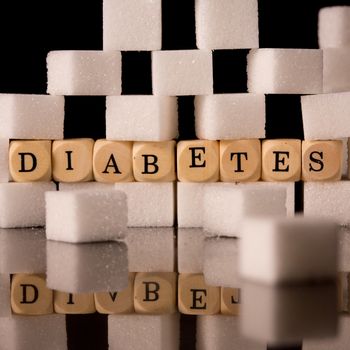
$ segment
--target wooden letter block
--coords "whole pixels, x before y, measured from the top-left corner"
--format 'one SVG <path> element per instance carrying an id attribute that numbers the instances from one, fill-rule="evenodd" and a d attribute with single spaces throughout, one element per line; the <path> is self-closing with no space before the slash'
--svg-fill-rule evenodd
<path id="1" fill-rule="evenodd" d="M 41 315 L 53 313 L 53 291 L 46 287 L 46 282 L 45 275 L 19 274 L 12 275 L 11 292 L 11 303 L 12 311 L 17 314 L 28 315 Z"/>
<path id="2" fill-rule="evenodd" d="M 239 306 L 241 302 L 240 299 L 240 289 L 234 288 L 221 287 L 221 313 L 227 315 L 234 315 L 238 316 L 239 314 Z"/>
<path id="3" fill-rule="evenodd" d="M 51 181 L 51 141 L 27 141 L 19 140 L 17 141 L 11 141 L 9 149 L 9 169 L 12 179 L 17 182 L 24 182 L 47 181 Z"/>
<path id="4" fill-rule="evenodd" d="M 172 313 L 176 311 L 176 294 L 177 274 L 174 272 L 160 272 L 158 273 L 137 273 L 135 278 L 134 289 L 134 307 L 136 313 L 149 314 L 161 314 Z"/>
<path id="5" fill-rule="evenodd" d="M 307 181 L 337 181 L 341 179 L 342 171 L 342 159 L 343 145 L 341 140 L 334 140 L 332 141 L 302 141 L 302 180 Z"/>
<path id="6" fill-rule="evenodd" d="M 180 313 L 196 315 L 212 315 L 220 312 L 220 287 L 213 287 L 206 285 L 203 274 L 179 274 L 178 285 L 178 305 Z"/>
<path id="7" fill-rule="evenodd" d="M 234 182 L 251 181 L 251 182 L 259 180 L 261 175 L 261 143 L 259 139 L 249 139 L 245 140 L 226 140 L 220 141 L 220 180 L 224 182 Z"/>
<path id="8" fill-rule="evenodd" d="M 55 313 L 64 314 L 87 314 L 96 312 L 94 300 L 94 293 L 69 293 L 58 291 L 54 291 L 54 309 Z"/>
<path id="9" fill-rule="evenodd" d="M 124 141 L 119 141 L 97 140 L 94 145 L 93 158 L 93 169 L 94 177 L 96 181 L 108 183 L 123 182 L 130 182 L 134 180 L 132 166 L 132 142 Z"/>
<path id="10" fill-rule="evenodd" d="M 66 182 L 80 182 L 93 180 L 93 175 L 92 164 L 94 140 L 90 139 L 71 139 L 67 140 L 57 140 L 53 142 L 52 148 L 53 178 L 55 181 Z"/>
<path id="11" fill-rule="evenodd" d="M 193 140 L 189 141 L 180 141 L 177 145 L 177 172 L 179 181 L 186 182 L 215 182 L 219 180 L 219 141 Z"/>
<path id="12" fill-rule="evenodd" d="M 133 170 L 136 181 L 145 182 L 161 181 L 166 182 L 170 182 L 176 180 L 175 167 L 175 149 L 176 141 L 168 141 L 166 142 L 134 142 L 133 149 Z"/>
<path id="13" fill-rule="evenodd" d="M 301 140 L 293 139 L 278 139 L 274 140 L 262 140 L 262 180 L 267 181 L 299 181 L 301 177 Z"/>
<path id="14" fill-rule="evenodd" d="M 134 312 L 134 285 L 135 273 L 129 273 L 128 282 L 127 288 L 121 291 L 117 292 L 100 292 L 94 294 L 96 310 L 100 313 L 105 314 L 125 314 Z"/>

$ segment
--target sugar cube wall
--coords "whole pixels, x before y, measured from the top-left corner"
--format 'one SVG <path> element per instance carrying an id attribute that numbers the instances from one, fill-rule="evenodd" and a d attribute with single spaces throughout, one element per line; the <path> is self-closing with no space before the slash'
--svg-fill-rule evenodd
<path id="1" fill-rule="evenodd" d="M 128 269 L 127 248 L 124 242 L 110 242 L 92 243 L 76 244 L 52 241 L 46 241 L 47 279 L 47 287 L 56 290 L 73 293 L 87 293 L 103 291 L 120 291 L 127 287 L 128 279 Z"/>
<path id="2" fill-rule="evenodd" d="M 217 140 L 234 139 L 265 138 L 265 96 L 253 94 L 216 94 L 218 95 L 195 96 L 195 116 L 196 136 L 201 139 Z"/>
<path id="3" fill-rule="evenodd" d="M 161 0 L 130 0 L 126 1 L 122 0 L 103 0 L 103 49 L 107 51 L 115 50 L 124 51 L 143 51 L 160 50 L 162 42 L 162 25 Z"/>
<path id="4" fill-rule="evenodd" d="M 312 219 L 301 217 L 294 218 L 262 218 L 246 219 L 243 223 L 241 233 L 242 238 L 240 242 L 239 266 L 240 276 L 245 279 L 271 285 L 285 283 L 306 282 L 316 280 L 335 280 L 337 268 L 337 248 L 338 240 L 336 223 L 322 219 Z"/>
<path id="5" fill-rule="evenodd" d="M 103 241 L 116 239 L 124 237 L 126 232 L 127 216 L 127 201 L 126 196 L 123 192 L 112 190 L 78 191 L 62 191 L 51 193 L 46 193 L 46 235 L 48 239 L 69 242 L 82 242 Z"/>
<path id="6" fill-rule="evenodd" d="M 134 95 L 128 96 L 106 97 L 106 139 L 111 140 L 144 141 L 166 141 L 177 137 L 178 133 L 178 125 L 177 102 L 176 97 L 160 96 L 151 96 Z"/>
<path id="7" fill-rule="evenodd" d="M 10 317 L 11 315 L 11 306 L 10 302 L 11 298 L 10 293 L 10 275 L 8 274 L 0 274 L 0 324 L 1 322 L 1 318 L 4 317 Z"/>
<path id="8" fill-rule="evenodd" d="M 58 96 L 13 94 L 0 94 L 0 101 L 1 111 L 0 115 L 1 133 L 1 138 L 14 139 L 63 139 L 64 115 L 64 96 Z"/>
<path id="9" fill-rule="evenodd" d="M 108 341 L 110 350 L 122 350 L 126 349 L 141 350 L 167 349 L 172 350 L 177 350 L 179 347 L 179 321 L 179 313 L 174 314 L 158 315 L 108 315 Z"/>
<path id="10" fill-rule="evenodd" d="M 0 183 L 0 206 L 2 209 L 0 212 L 0 227 L 3 228 L 29 227 L 36 226 L 45 226 L 45 191 L 56 191 L 56 187 L 54 183 L 50 182 L 37 182 L 35 183 Z"/>
<path id="11" fill-rule="evenodd" d="M 201 49 L 228 49 L 251 48 L 259 48 L 258 7 L 257 0 L 223 0 L 219 1 L 211 0 L 195 0 L 195 7 L 196 29 L 197 48 Z"/>
<path id="12" fill-rule="evenodd" d="M 247 57 L 248 64 L 247 68 L 248 78 L 248 90 L 250 93 L 265 94 L 310 94 L 322 93 L 323 89 L 323 83 L 322 79 L 323 75 L 323 58 L 321 50 L 301 49 L 252 49 Z"/>
<path id="13" fill-rule="evenodd" d="M 348 121 L 348 117 L 350 113 L 350 92 L 343 92 L 339 93 L 325 94 L 310 96 L 302 96 L 301 99 L 303 122 L 304 134 L 305 140 L 322 140 L 342 138 L 350 136 L 350 124 Z"/>
<path id="14" fill-rule="evenodd" d="M 107 52 L 99 51 L 50 51 L 47 57 L 48 83 L 47 88 L 47 92 L 52 95 L 121 95 L 121 53 L 116 51 Z"/>
<path id="15" fill-rule="evenodd" d="M 318 42 L 320 48 L 335 48 L 350 47 L 350 6 L 334 6 L 322 8 L 319 12 L 318 23 Z"/>
<path id="16" fill-rule="evenodd" d="M 177 96 L 188 95 L 208 95 L 213 93 L 213 79 L 212 56 L 212 52 L 208 50 L 179 50 L 175 51 L 156 51 L 152 52 L 152 75 L 153 95 L 160 95 Z"/>

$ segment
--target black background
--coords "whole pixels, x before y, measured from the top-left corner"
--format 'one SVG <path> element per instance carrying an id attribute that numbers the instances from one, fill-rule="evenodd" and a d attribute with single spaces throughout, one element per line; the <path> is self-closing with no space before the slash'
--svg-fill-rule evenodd
<path id="1" fill-rule="evenodd" d="M 46 56 L 49 50 L 102 50 L 102 0 L 62 0 L 56 1 L 46 0 L 22 1 L 0 1 L 0 93 L 29 93 L 42 94 L 46 93 Z M 321 7 L 335 5 L 350 5 L 350 0 L 259 0 L 259 17 L 260 47 L 281 48 L 317 48 L 317 14 Z M 101 97 L 74 97 L 66 97 L 65 137 L 82 137 L 103 138 L 105 134 L 105 99 Z M 162 49 L 170 50 L 183 49 L 195 49 L 194 0 L 163 0 L 163 38 Z M 266 128 L 267 138 L 290 137 L 303 138 L 300 104 L 300 95 L 269 95 L 267 99 L 267 121 Z M 219 50 L 213 52 L 214 93 L 246 92 L 246 58 L 247 50 Z M 105 316 L 96 314 L 83 316 L 67 316 L 69 349 L 107 349 L 107 321 Z M 151 76 L 151 57 L 149 52 L 123 52 L 123 94 L 152 94 Z M 180 139 L 195 139 L 193 121 L 193 97 L 179 97 L 179 113 Z M 194 349 L 194 318 L 190 316 L 182 316 L 181 329 L 182 333 L 181 342 L 182 349 Z M 300 195 L 297 204 L 297 209 L 302 210 Z"/>

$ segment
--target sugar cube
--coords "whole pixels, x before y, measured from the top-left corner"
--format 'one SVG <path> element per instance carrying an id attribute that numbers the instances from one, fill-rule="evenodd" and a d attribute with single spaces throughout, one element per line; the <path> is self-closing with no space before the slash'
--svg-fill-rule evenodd
<path id="1" fill-rule="evenodd" d="M 67 342 L 67 337 L 65 315 L 50 314 L 52 315 L 44 315 L 33 317 L 16 315 L 12 315 L 11 317 L 2 318 L 0 324 L 1 348 L 4 349 L 19 350 L 28 349 L 45 350 L 49 349 L 56 350 L 63 350 L 68 349 Z"/>
<path id="2" fill-rule="evenodd" d="M 350 47 L 348 48 L 329 48 L 323 49 L 323 92 L 327 93 L 344 92 L 350 90 Z"/>
<path id="3" fill-rule="evenodd" d="M 267 345 L 256 343 L 242 336 L 240 330 L 240 319 L 236 317 L 220 315 L 203 315 L 201 316 L 197 316 L 197 329 L 196 333 L 197 345 L 197 349 L 206 350 L 247 350 L 245 349 L 254 350 L 265 350 Z"/>
<path id="4" fill-rule="evenodd" d="M 203 273 L 203 259 L 204 261 L 203 253 L 204 247 L 205 235 L 204 231 L 200 228 L 179 228 L 177 234 L 177 264 L 179 273 Z"/>
<path id="5" fill-rule="evenodd" d="M 161 8 L 161 0 L 130 0 L 126 1 L 120 0 L 103 0 L 103 48 L 107 51 L 117 50 L 126 51 L 143 51 L 160 50 L 162 42 L 161 33 L 162 35 L 162 24 L 161 19 L 162 15 Z"/>
<path id="6" fill-rule="evenodd" d="M 20 229 L 0 229 L 0 273 L 5 273 L 9 274 L 18 273 L 45 273 L 46 269 L 46 245 L 45 228 L 22 228 Z"/>
<path id="7" fill-rule="evenodd" d="M 304 215 L 307 216 L 328 218 L 335 221 L 341 225 L 348 225 L 350 222 L 350 204 L 349 200 L 350 192 L 350 181 L 344 180 L 345 181 L 329 182 L 304 182 Z"/>
<path id="8" fill-rule="evenodd" d="M 108 191 L 104 190 L 100 191 L 61 191 L 53 193 L 46 193 L 46 233 L 47 239 L 68 242 L 82 242 L 103 241 L 116 239 L 124 237 L 126 231 L 127 213 L 126 197 L 124 193 L 112 189 Z"/>
<path id="9" fill-rule="evenodd" d="M 341 314 L 339 317 L 339 324 L 338 331 L 337 335 L 332 337 L 327 337 L 330 339 L 305 339 L 303 343 L 303 349 L 306 350 L 330 350 L 328 349 L 337 350 L 343 350 L 347 348 L 349 344 L 350 338 L 350 318 L 348 314 Z"/>
<path id="10" fill-rule="evenodd" d="M 204 205 L 203 210 L 203 229 L 208 232 L 208 235 L 223 236 L 230 236 L 241 237 L 240 226 L 243 219 L 248 216 L 263 215 L 285 216 L 287 212 L 286 207 L 286 190 L 282 188 L 272 187 L 269 189 L 253 185 L 249 186 L 238 186 L 228 183 L 220 183 L 205 187 L 204 197 L 203 201 Z M 270 200 L 267 204 L 266 200 L 267 196 Z"/>
<path id="11" fill-rule="evenodd" d="M 350 229 L 346 227 L 347 228 L 341 228 L 339 231 L 339 236 L 338 255 L 338 267 L 339 271 L 350 271 Z"/>
<path id="12" fill-rule="evenodd" d="M 203 227 L 203 212 L 202 208 L 203 198 L 203 194 L 206 183 L 177 182 L 177 213 L 178 227 L 184 228 L 197 227 Z"/>
<path id="13" fill-rule="evenodd" d="M 197 46 L 200 49 L 228 49 L 251 48 L 259 48 L 258 8 L 258 4 L 257 0 L 224 0 L 219 2 L 212 0 L 196 0 L 195 5 L 196 30 Z"/>
<path id="14" fill-rule="evenodd" d="M 1 318 L 4 317 L 10 317 L 11 315 L 11 304 L 10 299 L 11 301 L 10 290 L 10 275 L 8 274 L 0 274 L 0 324 L 1 322 Z"/>
<path id="15" fill-rule="evenodd" d="M 85 182 L 67 183 L 59 183 L 59 191 L 79 191 L 83 190 L 92 191 L 109 191 L 114 188 L 113 187 L 114 185 L 113 184 L 98 182 L 93 181 L 89 182 Z"/>
<path id="16" fill-rule="evenodd" d="M 128 264 L 128 270 L 134 272 L 173 272 L 175 267 L 175 235 L 174 228 L 159 227 L 145 228 L 140 227 L 134 228 L 128 228 L 128 234 L 125 241 L 127 246 Z"/>
<path id="17" fill-rule="evenodd" d="M 337 247 L 338 241 L 336 224 L 327 220 L 296 217 L 294 218 L 258 218 L 246 219 L 242 225 L 241 234 L 242 238 L 240 242 L 239 267 L 240 276 L 244 279 L 255 281 L 271 285 L 319 280 L 335 280 L 337 268 Z"/>
<path id="18" fill-rule="evenodd" d="M 29 227 L 36 226 L 45 226 L 45 191 L 55 191 L 56 187 L 54 183 L 50 182 L 37 182 L 35 183 L 0 183 L 0 207 L 2 208 L 0 212 L 0 227 L 3 228 Z"/>
<path id="19" fill-rule="evenodd" d="M 186 95 L 209 95 L 213 93 L 213 82 L 212 53 L 208 50 L 178 50 L 176 51 L 156 51 L 152 52 L 152 73 L 153 95 L 160 95 L 177 96 Z"/>
<path id="20" fill-rule="evenodd" d="M 127 246 L 123 242 L 108 242 L 76 244 L 61 242 L 47 241 L 46 246 L 47 272 L 47 286 L 52 289 L 72 293 L 87 293 L 103 291 L 120 291 L 127 287 L 128 279 Z"/>
<path id="21" fill-rule="evenodd" d="M 337 292 L 335 284 L 320 284 L 276 287 L 250 283 L 245 283 L 242 289 L 241 328 L 242 334 L 262 343 L 268 343 L 271 345 L 283 345 L 287 346 L 292 344 L 299 343 L 305 338 L 322 338 L 336 335 L 338 313 L 337 315 L 336 294 Z"/>
<path id="22" fill-rule="evenodd" d="M 52 95 L 121 95 L 121 53 L 116 51 L 107 52 L 99 51 L 50 51 L 47 57 L 48 81 L 47 88 L 47 92 Z"/>
<path id="23" fill-rule="evenodd" d="M 265 138 L 265 96 L 256 94 L 244 94 L 220 94 L 195 97 L 195 118 L 196 136 L 201 139 L 218 140 L 243 139 L 260 138 Z"/>
<path id="24" fill-rule="evenodd" d="M 133 95 L 129 96 L 119 96 L 107 97 L 106 102 L 106 139 L 111 140 L 138 141 L 166 141 L 177 137 L 178 133 L 178 125 L 177 102 L 176 97 L 160 96 Z"/>
<path id="25" fill-rule="evenodd" d="M 332 6 L 323 8 L 319 11 L 318 22 L 318 42 L 320 48 L 339 48 L 350 47 L 350 6 Z"/>
<path id="26" fill-rule="evenodd" d="M 180 322 L 178 313 L 173 314 L 155 315 L 108 315 L 108 337 L 109 349 L 114 350 L 122 350 L 126 349 L 141 350 L 167 349 L 172 350 L 177 350 L 179 347 L 179 328 Z"/>
<path id="27" fill-rule="evenodd" d="M 64 115 L 64 96 L 58 96 L 13 94 L 0 94 L 0 104 L 2 107 L 0 119 L 2 132 L 2 138 L 15 139 L 63 139 Z"/>
<path id="28" fill-rule="evenodd" d="M 175 188 L 174 183 L 170 182 L 155 183 L 143 182 L 136 182 L 132 183 L 117 183 L 113 186 L 115 190 L 122 191 L 126 194 L 128 206 L 128 221 L 127 225 L 130 227 L 171 227 L 174 225 L 175 215 Z"/>
<path id="29" fill-rule="evenodd" d="M 211 286 L 225 287 L 236 288 L 240 287 L 240 283 L 238 275 L 238 271 L 237 267 L 238 263 L 238 240 L 234 238 L 207 238 L 204 242 L 203 272 L 206 283 Z"/>
<path id="30" fill-rule="evenodd" d="M 323 58 L 321 50 L 299 49 L 254 49 L 249 52 L 247 59 L 248 63 L 247 69 L 248 77 L 248 90 L 250 93 L 271 94 L 309 94 L 322 93 L 323 89 L 323 84 L 322 80 L 323 74 Z"/>
<path id="31" fill-rule="evenodd" d="M 301 99 L 304 135 L 306 140 L 322 140 L 342 138 L 350 136 L 350 124 L 348 121 L 348 117 L 350 113 L 350 92 L 342 92 L 340 93 L 325 94 L 310 96 L 302 96 Z"/>

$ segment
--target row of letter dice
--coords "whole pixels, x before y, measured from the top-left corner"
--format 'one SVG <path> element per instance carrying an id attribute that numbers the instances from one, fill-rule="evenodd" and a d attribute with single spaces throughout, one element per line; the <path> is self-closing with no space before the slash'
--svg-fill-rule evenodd
<path id="1" fill-rule="evenodd" d="M 38 315 L 54 313 L 75 314 L 93 313 L 97 311 L 106 314 L 123 314 L 127 313 L 156 314 L 175 313 L 178 305 L 180 313 L 199 315 L 223 313 L 230 315 L 238 315 L 240 300 L 239 289 L 214 287 L 207 285 L 202 274 L 183 274 L 159 272 L 160 273 L 129 273 L 128 284 L 125 289 L 118 291 L 103 291 L 95 293 L 71 293 L 51 290 L 47 287 L 44 275 L 17 274 L 12 276 L 11 291 L 11 307 L 13 313 L 25 315 Z"/>
<path id="2" fill-rule="evenodd" d="M 159 142 L 127 142 L 99 140 L 95 142 L 91 139 L 71 139 L 73 140 L 41 141 L 11 141 L 9 153 L 9 166 L 11 178 L 16 182 L 47 181 L 54 180 L 64 182 L 79 182 L 95 180 L 101 182 L 155 181 L 169 182 L 176 180 L 175 165 L 175 141 Z M 225 182 L 256 181 L 261 178 L 267 181 L 297 181 L 301 178 L 308 181 L 327 180 L 340 180 L 342 174 L 343 152 L 343 144 L 341 140 L 325 141 L 304 141 L 288 139 L 274 140 L 253 140 L 210 141 L 202 140 L 182 141 L 177 144 L 177 176 L 180 181 L 195 182 L 211 182 L 220 180 Z"/>

